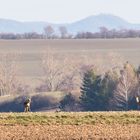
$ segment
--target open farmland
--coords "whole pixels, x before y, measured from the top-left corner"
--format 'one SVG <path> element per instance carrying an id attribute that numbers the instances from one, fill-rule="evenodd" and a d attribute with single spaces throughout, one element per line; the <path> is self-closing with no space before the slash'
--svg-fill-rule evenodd
<path id="1" fill-rule="evenodd" d="M 95 64 L 96 62 L 97 56 L 100 57 L 105 65 L 109 65 L 110 61 L 110 59 L 106 56 L 110 53 L 116 53 L 122 57 L 124 61 L 129 61 L 133 64 L 137 66 L 140 64 L 139 55 L 140 57 L 140 39 L 105 39 L 107 40 L 99 39 L 95 39 L 93 40 L 0 40 L 0 52 L 1 54 L 10 53 L 19 54 L 16 58 L 17 63 L 20 65 L 20 71 L 21 69 L 20 76 L 27 82 L 29 82 L 33 84 L 35 81 L 37 82 L 36 78 L 42 76 L 42 72 L 41 63 L 42 54 L 46 51 L 48 47 L 50 48 L 59 54 L 62 58 L 68 56 L 74 56 L 74 59 L 79 59 L 81 55 L 91 57 L 94 61 Z"/>
<path id="2" fill-rule="evenodd" d="M 69 139 L 67 140 L 74 139 L 84 140 L 89 139 L 111 139 L 109 140 L 114 139 L 112 140 L 118 139 L 127 140 L 129 139 L 138 140 L 140 136 L 139 132 L 140 130 L 140 113 L 138 112 L 92 112 L 66 113 L 61 112 L 59 113 L 5 113 L 1 113 L 0 116 L 0 139 L 5 139 L 9 140 L 13 139 L 22 140 L 26 139 L 30 140 L 34 139 L 35 140 L 42 140 L 51 139 L 49 140 L 58 139 Z"/>

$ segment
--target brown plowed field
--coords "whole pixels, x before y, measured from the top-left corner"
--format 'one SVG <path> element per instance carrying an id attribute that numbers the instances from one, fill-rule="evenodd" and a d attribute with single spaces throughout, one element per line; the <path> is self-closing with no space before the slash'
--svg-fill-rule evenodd
<path id="1" fill-rule="evenodd" d="M 140 112 L 138 111 L 130 111 L 126 112 L 63 112 L 57 113 L 51 112 L 17 113 L 0 113 L 0 140 L 140 140 Z"/>
<path id="2" fill-rule="evenodd" d="M 86 139 L 95 140 L 104 140 L 108 139 L 113 140 L 119 140 L 117 139 L 124 140 L 130 139 L 135 140 L 139 140 L 140 138 L 140 125 L 133 124 L 129 125 L 111 125 L 99 124 L 97 125 L 26 125 L 28 126 L 20 125 L 1 125 L 0 128 L 0 140 L 55 140 L 88 140 Z"/>

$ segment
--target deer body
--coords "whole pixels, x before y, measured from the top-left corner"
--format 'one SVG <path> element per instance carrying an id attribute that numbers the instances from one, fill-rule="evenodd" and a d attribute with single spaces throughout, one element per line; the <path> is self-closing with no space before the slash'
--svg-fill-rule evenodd
<path id="1" fill-rule="evenodd" d="M 29 112 L 30 110 L 31 99 L 27 99 L 24 103 L 24 112 Z"/>

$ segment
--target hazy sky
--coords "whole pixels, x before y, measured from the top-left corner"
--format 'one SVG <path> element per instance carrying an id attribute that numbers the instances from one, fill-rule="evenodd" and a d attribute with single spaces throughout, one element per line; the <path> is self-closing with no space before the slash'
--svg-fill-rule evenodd
<path id="1" fill-rule="evenodd" d="M 102 13 L 113 14 L 121 17 L 125 19 L 130 22 L 136 23 L 140 23 L 140 0 L 0 0 L 0 18 L 8 18 L 23 21 L 47 21 L 56 23 L 67 22 L 72 22 L 83 18 L 92 15 L 94 15 Z"/>

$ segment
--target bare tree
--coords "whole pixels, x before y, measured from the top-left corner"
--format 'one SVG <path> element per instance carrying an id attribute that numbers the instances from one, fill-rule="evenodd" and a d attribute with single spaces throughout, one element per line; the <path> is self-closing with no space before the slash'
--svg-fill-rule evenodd
<path id="1" fill-rule="evenodd" d="M 104 27 L 100 27 L 100 31 L 102 39 L 103 38 L 107 38 L 108 30 L 107 28 L 103 26 Z"/>
<path id="2" fill-rule="evenodd" d="M 45 27 L 44 30 L 45 35 L 47 39 L 53 38 L 52 37 L 52 36 L 54 32 L 54 30 L 52 26 L 50 25 L 49 25 Z"/>
<path id="3" fill-rule="evenodd" d="M 61 38 L 66 38 L 67 32 L 67 28 L 64 26 L 60 26 L 59 29 L 61 36 Z"/>
<path id="4" fill-rule="evenodd" d="M 134 92 L 137 82 L 136 74 L 132 65 L 131 65 L 127 62 L 124 66 L 124 68 L 120 71 L 120 75 L 121 75 L 118 82 L 116 90 L 114 92 L 114 103 L 116 107 L 116 109 L 123 110 L 128 110 L 129 108 L 129 103 L 130 99 L 134 97 L 135 96 L 135 92 Z"/>
<path id="5" fill-rule="evenodd" d="M 0 93 L 1 97 L 3 95 L 13 95 L 18 93 L 18 89 L 20 86 L 20 82 L 18 76 L 19 72 L 18 74 L 18 69 L 17 65 L 15 61 L 15 55 L 13 54 L 1 54 L 0 61 Z"/>
<path id="6" fill-rule="evenodd" d="M 51 50 L 47 50 L 46 54 L 45 52 L 42 59 L 42 65 L 44 74 L 43 78 L 41 78 L 42 83 L 43 81 L 43 88 L 48 91 L 70 91 L 76 89 L 77 86 L 81 87 L 77 84 L 81 83 L 77 80 L 81 79 L 79 77 L 80 75 L 78 65 L 79 67 L 79 63 L 78 63 L 73 59 L 68 58 L 67 55 L 62 57 L 62 56 L 55 52 L 56 51 Z"/>
<path id="7" fill-rule="evenodd" d="M 137 74 L 137 80 L 138 80 L 136 88 L 136 94 L 135 98 L 138 106 L 138 109 L 140 109 L 140 66 L 139 66 L 136 72 Z"/>

